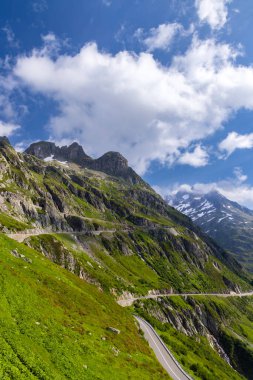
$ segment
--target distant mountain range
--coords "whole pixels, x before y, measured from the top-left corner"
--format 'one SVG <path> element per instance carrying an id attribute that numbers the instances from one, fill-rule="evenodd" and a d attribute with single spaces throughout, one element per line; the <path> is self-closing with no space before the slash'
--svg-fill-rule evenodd
<path id="1" fill-rule="evenodd" d="M 249 270 L 253 273 L 253 211 L 247 208 L 242 206 L 235 202 L 231 201 L 215 190 L 206 194 L 202 194 L 190 192 L 180 191 L 175 196 L 166 198 L 168 202 L 178 210 L 188 216 L 206 233 L 220 244 L 224 248 L 229 251 Z"/>

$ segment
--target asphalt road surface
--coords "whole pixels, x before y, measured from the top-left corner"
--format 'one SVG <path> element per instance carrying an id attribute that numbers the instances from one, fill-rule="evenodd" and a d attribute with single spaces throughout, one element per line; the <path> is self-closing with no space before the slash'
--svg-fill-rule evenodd
<path id="1" fill-rule="evenodd" d="M 135 316 L 141 328 L 144 333 L 145 338 L 154 352 L 158 360 L 173 380 L 192 380 L 192 378 L 188 375 L 184 371 L 165 345 L 161 339 L 150 324 L 142 318 Z"/>

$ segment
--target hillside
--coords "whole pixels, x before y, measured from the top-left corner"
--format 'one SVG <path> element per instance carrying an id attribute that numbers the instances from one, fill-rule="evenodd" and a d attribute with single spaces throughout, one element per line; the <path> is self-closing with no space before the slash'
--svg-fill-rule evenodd
<path id="1" fill-rule="evenodd" d="M 119 276 L 114 282 L 113 291 L 120 295 L 123 291 L 146 292 L 151 289 L 173 289 L 177 291 L 228 290 L 247 286 L 244 281 L 247 277 L 238 263 L 213 242 L 208 240 L 192 223 L 189 219 L 169 206 L 146 184 L 142 181 L 134 185 L 120 176 L 112 177 L 105 173 L 84 168 L 71 162 L 62 164 L 57 161 L 43 161 L 32 155 L 16 153 L 9 143 L 4 140 L 0 146 L 2 177 L 0 184 L 1 195 L 0 220 L 4 232 L 41 229 L 45 232 L 85 232 L 85 237 L 80 236 L 75 255 L 78 255 L 79 245 L 86 247 L 87 255 L 96 262 L 100 261 L 107 271 L 116 271 Z M 36 244 L 36 240 L 43 240 L 42 247 L 47 243 L 41 237 L 31 239 L 30 244 Z M 111 277 L 107 286 L 110 288 Z M 93 270 L 85 268 L 89 273 Z M 54 246 L 50 242 L 49 247 Z M 102 263 L 106 260 L 106 266 Z"/>
<path id="2" fill-rule="evenodd" d="M 0 244 L 1 275 L 0 280 L 0 312 L 1 316 L 0 333 L 0 379 L 46 379 L 50 380 L 73 379 L 135 379 L 139 377 L 145 379 L 167 379 L 168 377 L 157 363 L 148 346 L 139 333 L 133 319 L 128 311 L 120 307 L 105 293 L 58 266 L 45 259 L 40 253 L 1 235 Z M 110 327 L 119 329 L 120 333 L 116 334 L 108 329 Z"/>
<path id="3" fill-rule="evenodd" d="M 187 292 L 237 292 L 252 289 L 251 276 L 243 270 L 240 264 L 196 227 L 190 219 L 171 207 L 144 182 L 127 164 L 118 153 L 106 154 L 99 159 L 99 166 L 87 167 L 84 161 L 77 163 L 74 151 L 82 151 L 76 144 L 66 148 L 68 154 L 53 157 L 55 153 L 43 152 L 45 142 L 36 144 L 40 157 L 36 157 L 36 152 L 16 153 L 6 138 L 1 138 L 0 143 L 0 211 L 1 245 L 0 258 L 3 265 L 1 276 L 1 312 L 4 317 L 1 327 L 1 335 L 4 339 L 1 351 L 2 378 L 36 378 L 40 379 L 55 378 L 86 379 L 167 378 L 136 327 L 132 312 L 143 313 L 152 320 L 152 316 L 162 323 L 169 322 L 161 316 L 165 311 L 153 314 L 152 308 L 145 312 L 145 302 L 136 301 L 130 310 L 117 306 L 117 300 L 150 293 Z M 206 348 L 205 364 L 215 368 L 208 380 L 217 378 L 217 374 L 226 373 L 224 379 L 244 379 L 236 372 L 237 358 L 233 370 L 221 356 L 222 344 L 219 335 L 207 326 L 205 330 L 196 330 L 196 351 Z M 186 336 L 190 327 L 184 322 L 184 331 L 170 319 L 171 328 L 182 333 L 175 335 L 173 350 L 180 344 L 187 348 Z M 190 362 L 184 362 L 185 366 L 197 380 L 197 369 L 189 368 Z M 173 314 L 179 315 L 178 307 L 167 304 L 167 313 L 174 307 Z M 119 329 L 121 334 L 114 334 L 108 327 Z M 218 327 L 218 316 L 214 315 L 214 320 Z M 248 343 L 252 338 L 244 336 Z M 153 304 L 159 306 L 159 299 Z M 253 326 L 249 319 L 248 326 Z"/>
<path id="4" fill-rule="evenodd" d="M 237 203 L 229 200 L 217 192 L 214 191 L 206 194 L 198 194 L 182 192 L 178 192 L 174 197 L 169 200 L 173 206 L 183 213 L 187 215 L 206 233 L 216 241 L 225 249 L 232 253 L 237 260 L 248 270 L 253 271 L 253 211 L 241 206 Z"/>

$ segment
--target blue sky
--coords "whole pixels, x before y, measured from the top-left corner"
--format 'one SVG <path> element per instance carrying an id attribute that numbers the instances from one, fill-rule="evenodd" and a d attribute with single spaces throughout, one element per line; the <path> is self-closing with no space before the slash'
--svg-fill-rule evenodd
<path id="1" fill-rule="evenodd" d="M 132 166 L 163 195 L 181 188 L 204 192 L 215 188 L 231 199 L 253 208 L 253 177 L 251 168 L 253 143 L 253 52 L 252 35 L 253 3 L 249 0 L 89 0 L 49 0 L 2 0 L 0 6 L 0 134 L 7 134 L 15 147 L 21 150 L 34 141 L 42 139 L 51 140 L 59 144 L 67 144 L 75 140 L 82 144 L 87 153 L 96 157 L 109 150 L 117 150 L 126 156 Z"/>

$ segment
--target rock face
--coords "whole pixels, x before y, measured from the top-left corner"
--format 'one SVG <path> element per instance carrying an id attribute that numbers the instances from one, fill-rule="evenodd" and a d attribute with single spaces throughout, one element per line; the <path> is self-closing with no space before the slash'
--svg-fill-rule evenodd
<path id="1" fill-rule="evenodd" d="M 26 149 L 25 153 L 36 156 L 36 157 L 41 159 L 45 159 L 49 158 L 61 161 L 66 161 L 73 162 L 78 164 L 82 164 L 86 160 L 93 160 L 89 156 L 85 154 L 82 147 L 76 142 L 73 143 L 69 146 L 58 147 L 52 142 L 41 141 L 32 144 Z"/>
<path id="2" fill-rule="evenodd" d="M 7 137 L 5 136 L 0 136 L 0 148 L 5 147 L 9 145 L 10 147 L 10 143 Z"/>
<path id="3" fill-rule="evenodd" d="M 168 323 L 174 327 L 177 330 L 185 334 L 185 335 L 193 337 L 202 336 L 206 337 L 211 347 L 230 365 L 230 359 L 221 344 L 221 326 L 222 322 L 222 316 L 214 318 L 205 305 L 197 301 L 193 298 L 188 297 L 187 299 L 184 299 L 186 309 L 177 309 L 170 299 L 160 298 L 157 303 L 151 302 L 145 302 L 139 301 L 139 306 L 145 310 L 150 315 L 162 323 Z"/>
<path id="4" fill-rule="evenodd" d="M 94 160 L 85 153 L 81 145 L 79 145 L 76 141 L 69 146 L 58 147 L 52 142 L 41 141 L 32 144 L 26 149 L 25 153 L 47 161 L 55 159 L 54 160 L 72 162 L 89 169 L 103 172 L 110 175 L 122 178 L 132 183 L 142 182 L 141 178 L 135 173 L 133 169 L 128 166 L 128 162 L 119 152 L 108 152 L 99 158 Z"/>
<path id="5" fill-rule="evenodd" d="M 120 330 L 113 327 L 108 327 L 107 330 L 112 332 L 117 335 L 120 334 Z"/>
<path id="6" fill-rule="evenodd" d="M 110 152 L 106 153 L 101 157 L 87 164 L 92 168 L 92 169 L 105 172 L 106 173 L 113 175 L 117 175 L 124 174 L 128 169 L 128 163 L 127 161 L 120 153 L 116 152 Z"/>
<path id="7" fill-rule="evenodd" d="M 216 191 L 213 191 L 206 194 L 191 193 L 183 192 L 178 192 L 175 196 L 168 200 L 174 207 L 191 218 L 201 229 L 220 244 L 224 248 L 229 251 L 249 270 L 253 272 L 253 237 L 252 233 L 253 225 L 253 211 L 241 206 L 237 203 L 231 201 Z"/>

